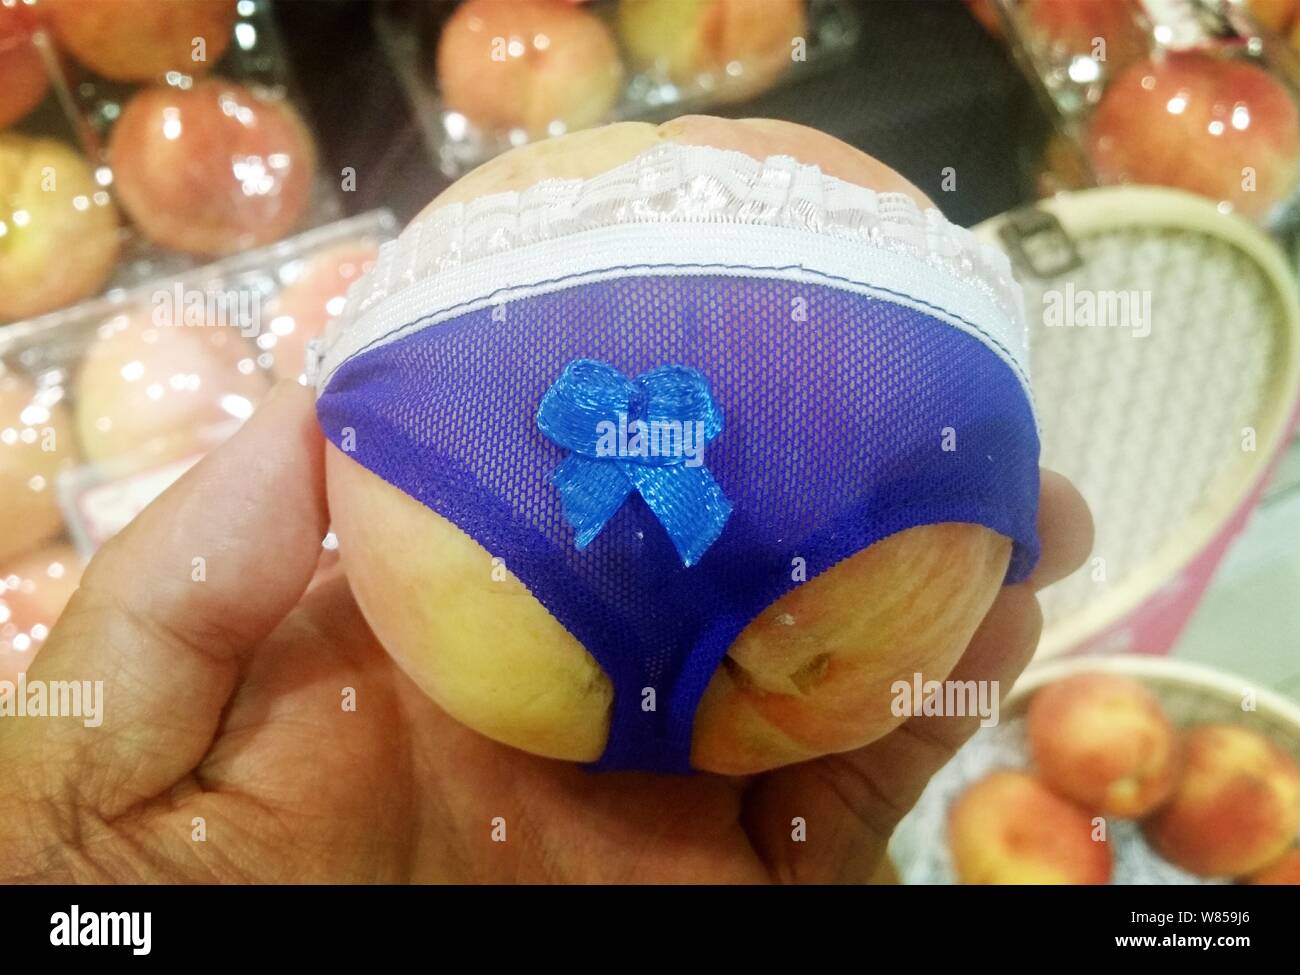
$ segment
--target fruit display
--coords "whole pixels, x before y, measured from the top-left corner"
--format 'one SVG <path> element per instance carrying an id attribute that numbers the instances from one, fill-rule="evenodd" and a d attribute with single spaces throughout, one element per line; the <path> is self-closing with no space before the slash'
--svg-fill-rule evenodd
<path id="1" fill-rule="evenodd" d="M 1285 943 L 1291 910 L 1261 887 L 1300 886 L 1300 109 L 1300 0 L 0 0 L 0 883 L 32 886 L 8 940 L 15 948 L 96 947 L 148 957 L 191 944 L 338 954 L 333 940 L 255 910 L 212 937 L 211 912 L 177 910 L 183 893 L 136 910 L 66 889 L 91 884 L 363 887 L 375 885 L 947 885 L 962 911 L 889 913 L 968 962 L 996 931 L 1049 940 L 1058 954 L 1242 957 L 1241 949 Z M 1080 912 L 1008 887 L 1113 887 Z M 422 930 L 380 905 L 357 953 Z"/>
<path id="2" fill-rule="evenodd" d="M 0 281 L 0 326 L 53 312 L 108 291 L 138 286 L 155 276 L 182 271 L 212 259 L 254 249 L 342 215 L 334 189 L 318 170 L 315 138 L 303 116 L 267 0 L 0 0 Z"/>
<path id="3" fill-rule="evenodd" d="M 188 467 L 246 420 L 276 381 L 305 381 L 309 342 L 320 335 L 339 308 L 348 285 L 366 269 L 395 228 L 391 213 L 376 211 L 170 278 L 154 281 L 35 320 L 0 329 L 0 680 L 9 679 L 30 661 L 75 587 L 83 562 Z"/>
<path id="4" fill-rule="evenodd" d="M 1190 51 L 1132 65 L 1111 82 L 1088 123 L 1086 145 L 1095 172 L 1102 181 L 1156 184 L 1189 190 L 1223 202 L 1247 216 L 1261 218 L 1290 196 L 1295 186 L 1300 162 L 1300 114 L 1290 92 L 1278 78 L 1256 65 Z"/>
<path id="5" fill-rule="evenodd" d="M 1269 698 L 1259 719 L 1240 706 L 1239 680 L 1206 668 L 1153 658 L 1117 658 L 1118 662 L 1056 661 L 1029 670 L 1029 688 L 1008 698 L 999 726 L 981 731 L 931 785 L 901 827 L 894 852 L 905 876 L 917 881 L 949 880 L 961 883 L 1191 883 L 1203 881 L 1265 885 L 1300 884 L 1300 723 L 1289 722 L 1300 715 L 1287 700 Z M 924 850 L 933 825 L 942 822 L 947 842 L 944 851 Z"/>
<path id="6" fill-rule="evenodd" d="M 947 834 L 958 882 L 965 884 L 1044 884 L 1091 885 L 1107 883 L 1111 873 L 1111 852 L 1105 840 L 1096 837 L 1097 829 L 1087 813 L 1042 785 L 1033 775 L 1007 770 L 993 773 L 970 786 L 952 806 Z"/>
<path id="7" fill-rule="evenodd" d="M 446 176 L 458 176 L 484 160 L 521 143 L 618 120 L 651 119 L 753 98 L 792 78 L 831 68 L 848 56 L 857 37 L 861 12 L 841 0 L 600 0 L 584 3 L 559 0 L 461 0 L 448 12 L 446 5 L 392 5 L 377 10 L 376 26 L 415 109 L 430 149 Z"/>
<path id="8" fill-rule="evenodd" d="M 1070 123 L 1089 110 L 1106 84 L 1128 64 L 1163 48 L 1155 38 L 1155 24 L 1142 0 L 980 0 L 967 5 L 973 17 L 992 35 L 1010 48 L 1033 82 L 1041 86 L 1050 103 Z"/>
<path id="9" fill-rule="evenodd" d="M 1000 0 L 1016 33 L 1007 40 L 1054 112 L 1057 134 L 1045 147 L 1039 185 L 1042 193 L 1088 185 L 1118 183 L 1167 186 L 1202 194 L 1221 207 L 1274 228 L 1287 222 L 1300 174 L 1300 113 L 1295 85 L 1284 43 L 1261 43 L 1260 31 L 1287 34 L 1295 20 L 1295 3 L 1252 0 L 1247 6 L 1252 18 L 1235 17 L 1232 5 L 1203 2 L 1152 5 L 1130 0 Z M 1062 151 L 1062 137 L 1072 142 L 1077 151 Z"/>

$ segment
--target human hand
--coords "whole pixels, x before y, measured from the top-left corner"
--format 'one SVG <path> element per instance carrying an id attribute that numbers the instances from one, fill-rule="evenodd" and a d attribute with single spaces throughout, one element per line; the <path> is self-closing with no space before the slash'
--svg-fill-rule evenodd
<path id="1" fill-rule="evenodd" d="M 0 720 L 0 882 L 667 882 L 862 881 L 881 864 L 890 832 L 933 774 L 977 727 L 979 718 L 914 718 L 865 748 L 744 779 L 705 775 L 598 774 L 502 746 L 454 722 L 413 685 L 376 643 L 340 575 L 312 584 L 327 524 L 321 439 L 307 388 L 283 383 L 236 436 L 201 462 L 98 554 L 27 677 L 39 681 L 104 681 L 103 725 L 88 728 L 78 717 Z M 1062 477 L 1044 471 L 1040 506 L 1041 562 L 1029 582 L 1004 588 L 951 676 L 959 680 L 995 680 L 1008 689 L 1032 654 L 1042 621 L 1033 591 L 1068 574 L 1087 556 L 1092 527 L 1083 501 Z M 791 842 L 791 818 L 807 822 L 807 841 Z M 505 824 L 505 842 L 493 841 L 494 821 Z M 195 559 L 203 559 L 205 580 L 195 582 Z M 344 708 L 351 688 L 356 710 Z"/>

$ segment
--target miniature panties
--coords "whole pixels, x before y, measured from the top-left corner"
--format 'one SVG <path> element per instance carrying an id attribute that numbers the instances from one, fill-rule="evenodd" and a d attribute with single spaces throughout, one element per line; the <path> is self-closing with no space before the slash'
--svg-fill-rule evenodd
<path id="1" fill-rule="evenodd" d="M 697 703 L 733 640 L 763 609 L 795 586 L 892 533 L 925 524 L 968 521 L 1013 540 L 1008 582 L 1024 580 L 1037 559 L 1038 433 L 1029 389 L 1020 294 L 1004 255 L 901 194 L 874 193 L 782 156 L 764 160 L 706 147 L 663 144 L 600 176 L 581 181 L 547 180 L 526 190 L 444 207 L 385 247 L 373 272 L 355 286 L 312 363 L 321 427 L 352 459 L 455 524 L 504 564 L 601 665 L 615 688 L 608 745 L 597 767 L 686 770 Z M 657 708 L 641 708 L 647 687 L 656 688 Z"/>

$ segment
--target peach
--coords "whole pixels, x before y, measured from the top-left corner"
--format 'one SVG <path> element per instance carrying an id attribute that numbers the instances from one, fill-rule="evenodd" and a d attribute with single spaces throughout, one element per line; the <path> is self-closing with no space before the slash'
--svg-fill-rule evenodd
<path id="1" fill-rule="evenodd" d="M 349 286 L 374 265 L 378 252 L 378 243 L 368 240 L 346 242 L 293 262 L 283 273 L 284 286 L 262 310 L 263 333 L 258 338 L 259 347 L 273 354 L 273 370 L 281 378 L 303 379 L 307 342 L 322 335 L 328 322 L 340 312 Z"/>
<path id="2" fill-rule="evenodd" d="M 1148 837 L 1165 858 L 1191 872 L 1206 876 L 1238 877 L 1260 870 L 1279 858 L 1295 841 L 1300 825 L 1300 770 L 1293 759 L 1260 733 L 1236 725 L 1201 725 L 1188 731 L 1184 742 L 1185 768 L 1170 800 L 1146 824 Z"/>
<path id="3" fill-rule="evenodd" d="M 21 119 L 44 99 L 49 86 L 47 73 L 39 51 L 32 39 L 36 23 L 33 7 L 19 0 L 0 0 L 0 128 L 6 127 Z"/>
<path id="4" fill-rule="evenodd" d="M 900 723 L 888 704 L 891 682 L 919 671 L 939 680 L 951 670 L 999 589 L 1011 553 L 1009 540 L 974 524 L 945 524 L 913 528 L 879 542 L 797 588 L 761 613 L 734 642 L 726 664 L 715 673 L 697 713 L 691 763 L 700 769 L 741 775 L 869 743 Z M 331 446 L 327 455 L 327 487 L 342 562 L 359 604 L 381 642 L 418 685 L 458 720 L 484 734 L 533 753 L 577 761 L 595 760 L 604 749 L 610 721 L 611 683 L 593 658 L 512 575 L 502 582 L 491 579 L 489 553 L 459 529 Z M 604 172 L 663 142 L 714 145 L 760 158 L 781 153 L 821 166 L 825 173 L 883 191 L 908 193 L 923 207 L 930 204 L 910 183 L 881 163 L 825 134 L 784 122 L 687 117 L 661 126 L 630 122 L 535 143 L 502 155 L 453 184 L 415 219 L 414 227 L 444 206 L 496 192 L 522 189 L 544 178 L 585 178 Z"/>
<path id="5" fill-rule="evenodd" d="M 301 222 L 309 203 L 315 169 L 315 151 L 310 134 L 294 109 L 284 100 L 265 97 L 245 87 L 212 78 L 187 90 L 163 87 L 143 89 L 128 102 L 112 132 L 109 147 L 117 194 L 125 210 L 143 233 L 158 244 L 197 254 L 218 256 L 264 245 L 285 236 Z"/>
<path id="6" fill-rule="evenodd" d="M 767 0 L 761 4 L 743 0 L 621 0 L 618 12 L 619 33 L 631 61 L 639 70 L 656 72 L 689 91 L 699 85 L 720 101 L 735 101 L 753 97 L 770 88 L 793 63 L 795 39 L 805 37 L 807 26 L 804 0 Z"/>
<path id="7" fill-rule="evenodd" d="M 521 129 L 533 138 L 591 126 L 607 120 L 622 91 L 623 73 L 615 43 L 604 24 L 593 14 L 557 0 L 518 0 L 506 4 L 489 0 L 470 0 L 459 7 L 443 27 L 437 48 L 436 69 L 439 88 L 445 107 L 466 117 L 471 124 L 490 131 Z"/>
<path id="8" fill-rule="evenodd" d="M 1293 23 L 1297 8 L 1297 0 L 1247 0 L 1247 6 L 1251 14 L 1259 24 L 1276 33 L 1286 35 L 1289 26 Z"/>
<path id="9" fill-rule="evenodd" d="M 92 166 L 71 148 L 56 140 L 0 133 L 0 321 L 36 315 L 68 304 L 95 292 L 109 279 L 120 248 L 120 230 L 117 214 L 107 192 L 97 183 Z"/>
<path id="10" fill-rule="evenodd" d="M 956 876 L 962 884 L 1097 885 L 1109 881 L 1112 859 L 1107 841 L 1094 839 L 1094 825 L 1087 813 L 1055 794 L 1029 773 L 999 769 L 966 788 L 948 812 L 948 841 Z"/>
<path id="11" fill-rule="evenodd" d="M 154 323 L 146 314 L 118 315 L 101 325 L 97 338 L 85 354 L 77 373 L 75 391 L 76 422 L 80 441 L 88 459 L 99 461 L 137 450 L 158 459 L 174 459 L 198 451 L 212 428 L 247 418 L 267 387 L 266 377 L 255 367 L 255 351 L 234 328 Z"/>
<path id="12" fill-rule="evenodd" d="M 1056 682 L 1035 693 L 1027 719 L 1029 741 L 1041 778 L 1050 788 L 1090 810 L 1109 816 L 1134 818 L 1145 815 L 1165 800 L 1173 789 L 1179 764 L 1176 733 L 1158 700 L 1140 683 L 1125 677 L 1096 672 L 1075 675 Z"/>
<path id="13" fill-rule="evenodd" d="M 6 562 L 60 533 L 63 523 L 56 496 L 56 478 L 61 471 L 77 459 L 72 421 L 57 389 L 39 390 L 26 378 L 7 372 L 0 365 L 0 562 Z"/>
<path id="14" fill-rule="evenodd" d="M 1300 143 L 1300 115 L 1286 88 L 1263 69 L 1246 62 L 1217 58 L 1200 52 L 1182 52 L 1132 64 L 1108 85 L 1088 125 L 1087 150 L 1100 181 L 1147 183 L 1185 189 L 1226 203 L 1247 216 L 1262 218 L 1293 190 Z"/>
<path id="15" fill-rule="evenodd" d="M 1114 70 L 1148 53 L 1147 34 L 1136 18 L 1139 12 L 1134 0 L 1022 0 L 1020 5 L 1028 31 L 1067 56 L 1096 57 Z M 1104 42 L 1104 48 L 1097 44 L 1098 39 Z"/>
<path id="16" fill-rule="evenodd" d="M 82 64 L 108 79 L 127 82 L 160 80 L 171 70 L 191 75 L 203 74 L 219 61 L 230 42 L 236 16 L 236 0 L 40 0 L 59 46 L 73 55 Z"/>
<path id="17" fill-rule="evenodd" d="M 27 668 L 78 586 L 83 567 L 82 561 L 71 545 L 60 543 L 31 553 L 21 560 L 0 566 L 0 680 L 12 680 Z"/>
<path id="18" fill-rule="evenodd" d="M 965 0 L 966 5 L 972 15 L 991 36 L 1000 39 L 1004 36 L 1004 25 L 1001 17 L 995 6 L 995 0 Z"/>
<path id="19" fill-rule="evenodd" d="M 1300 848 L 1294 848 L 1284 853 L 1282 857 L 1250 876 L 1247 881 L 1250 885 L 1300 885 Z"/>

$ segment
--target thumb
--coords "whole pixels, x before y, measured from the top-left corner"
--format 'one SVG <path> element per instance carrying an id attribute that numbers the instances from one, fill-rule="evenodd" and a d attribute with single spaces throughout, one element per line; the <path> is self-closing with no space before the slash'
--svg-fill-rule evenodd
<path id="1" fill-rule="evenodd" d="M 96 555 L 83 576 L 82 584 L 28 674 L 28 683 L 82 682 L 83 689 L 102 681 L 102 723 L 91 728 L 83 718 L 70 717 L 0 721 L 0 764 L 35 797 L 79 799 L 109 818 L 172 786 L 195 767 L 209 747 L 247 656 L 295 605 L 311 580 L 327 525 L 322 445 L 308 388 L 282 382 L 237 434 L 191 469 Z"/>
<path id="2" fill-rule="evenodd" d="M 860 749 L 777 770 L 761 778 L 750 792 L 747 816 L 751 839 L 774 876 L 792 882 L 862 882 L 871 877 L 884 857 L 895 825 L 917 800 L 931 777 L 978 728 L 979 716 L 962 717 L 914 717 L 880 739 Z M 1028 585 L 1004 587 L 949 679 L 956 681 L 987 681 L 1008 690 L 1028 662 L 1037 643 L 1042 619 L 1034 594 Z M 790 843 L 789 825 L 794 816 L 801 816 L 810 827 L 808 842 Z"/>

